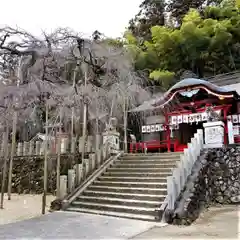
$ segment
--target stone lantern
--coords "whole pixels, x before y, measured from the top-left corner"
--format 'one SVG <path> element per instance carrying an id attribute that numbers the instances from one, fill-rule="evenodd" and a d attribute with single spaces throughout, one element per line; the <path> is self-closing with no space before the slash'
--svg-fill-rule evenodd
<path id="1" fill-rule="evenodd" d="M 110 123 L 106 125 L 105 133 L 104 131 L 103 134 L 103 143 L 104 145 L 107 141 L 108 142 L 111 149 L 111 153 L 113 154 L 117 154 L 119 152 L 120 148 L 120 144 L 119 137 L 120 139 L 120 134 L 117 130 L 116 128 L 117 124 L 117 119 L 115 118 L 111 118 L 110 121 Z"/>

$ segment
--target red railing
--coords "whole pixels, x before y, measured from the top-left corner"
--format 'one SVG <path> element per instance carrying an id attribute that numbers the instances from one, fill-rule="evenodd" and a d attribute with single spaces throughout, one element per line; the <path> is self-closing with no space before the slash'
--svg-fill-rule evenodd
<path id="1" fill-rule="evenodd" d="M 240 143 L 240 135 L 235 135 L 234 138 L 234 142 L 236 143 Z"/>
<path id="2" fill-rule="evenodd" d="M 154 151 L 156 151 L 162 149 L 167 149 L 168 147 L 168 141 L 166 140 L 162 140 L 160 141 L 156 140 L 152 140 L 150 141 L 138 142 L 134 143 L 130 143 L 130 150 L 129 148 L 130 153 L 133 153 L 133 151 L 135 152 L 140 151 L 144 152 L 144 149 L 147 148 L 147 150 Z M 171 147 L 173 147 L 174 152 L 178 151 L 182 151 L 179 148 L 179 143 L 177 139 L 171 139 L 170 141 Z"/>

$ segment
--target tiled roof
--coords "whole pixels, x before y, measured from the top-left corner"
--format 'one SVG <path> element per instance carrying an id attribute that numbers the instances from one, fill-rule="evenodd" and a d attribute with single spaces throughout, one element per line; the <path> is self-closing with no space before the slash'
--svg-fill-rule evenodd
<path id="1" fill-rule="evenodd" d="M 240 71 L 235 71 L 233 72 L 224 74 L 220 74 L 212 77 L 207 78 L 206 80 L 207 80 L 212 83 L 218 86 L 224 86 L 240 83 Z"/>
<path id="2" fill-rule="evenodd" d="M 225 88 L 225 85 L 224 87 L 220 86 L 217 85 L 205 80 L 194 78 L 189 78 L 182 80 L 177 83 L 166 92 L 166 96 L 167 94 L 177 89 L 194 86 L 201 85 L 206 86 L 206 87 L 215 91 L 225 93 L 225 92 L 229 92 L 229 89 Z"/>
<path id="3" fill-rule="evenodd" d="M 229 87 L 228 89 L 228 85 L 232 85 L 235 84 L 240 83 L 240 71 L 237 71 L 233 72 L 224 74 L 220 74 L 212 77 L 206 78 L 204 80 L 193 78 L 188 78 L 178 82 L 172 87 L 164 94 L 161 93 L 157 95 L 150 100 L 145 102 L 138 107 L 131 110 L 129 111 L 132 112 L 138 112 L 155 109 L 156 108 L 152 105 L 155 103 L 161 100 L 162 99 L 172 91 L 176 89 L 183 88 L 188 86 L 199 85 L 204 85 L 209 88 L 215 91 L 226 93 L 234 90 Z"/>

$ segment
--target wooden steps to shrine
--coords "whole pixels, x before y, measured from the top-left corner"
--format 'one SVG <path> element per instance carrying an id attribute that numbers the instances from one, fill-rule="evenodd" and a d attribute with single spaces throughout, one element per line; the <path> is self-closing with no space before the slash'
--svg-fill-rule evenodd
<path id="1" fill-rule="evenodd" d="M 176 166 L 176 162 L 180 160 L 180 153 L 160 153 L 158 154 L 127 154 L 121 157 L 99 177 L 95 179 L 93 183 L 89 185 L 85 191 L 76 198 L 66 210 L 69 211 L 80 212 L 112 216 L 153 221 L 158 218 L 158 210 L 163 202 L 167 194 L 167 176 L 171 175 L 172 169 Z"/>

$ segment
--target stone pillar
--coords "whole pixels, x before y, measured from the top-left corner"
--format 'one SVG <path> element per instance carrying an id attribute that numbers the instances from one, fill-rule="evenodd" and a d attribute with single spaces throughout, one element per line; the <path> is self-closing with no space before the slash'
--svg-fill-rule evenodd
<path id="1" fill-rule="evenodd" d="M 76 139 L 74 136 L 71 140 L 71 153 L 75 153 L 76 147 Z"/>
<path id="2" fill-rule="evenodd" d="M 28 154 L 29 143 L 25 141 L 23 144 L 23 155 L 25 156 L 29 155 Z"/>
<path id="3" fill-rule="evenodd" d="M 219 148 L 223 147 L 224 141 L 224 123 L 221 121 L 217 121 L 215 122 L 211 122 L 203 123 L 204 130 L 205 136 L 205 148 Z"/>
<path id="4" fill-rule="evenodd" d="M 88 153 L 92 152 L 93 140 L 93 136 L 88 136 L 87 139 L 87 151 Z"/>
<path id="5" fill-rule="evenodd" d="M 96 155 L 94 154 L 89 154 L 89 158 L 91 167 L 91 170 L 93 173 L 96 168 L 96 164 L 95 162 L 96 158 Z"/>
<path id="6" fill-rule="evenodd" d="M 82 145 L 83 137 L 80 137 L 79 140 L 79 147 L 78 145 L 79 149 L 80 154 L 82 151 Z"/>
<path id="7" fill-rule="evenodd" d="M 101 135 L 97 134 L 96 136 L 95 143 L 95 154 L 97 150 L 99 150 L 101 142 Z"/>
<path id="8" fill-rule="evenodd" d="M 40 155 L 41 143 L 40 141 L 36 141 L 36 145 L 35 152 L 36 155 Z"/>
<path id="9" fill-rule="evenodd" d="M 75 170 L 73 169 L 69 169 L 68 172 L 68 180 L 67 178 L 68 182 L 67 180 L 68 184 L 68 193 L 71 193 L 75 188 Z"/>
<path id="10" fill-rule="evenodd" d="M 76 185 L 79 185 L 81 183 L 82 179 L 83 169 L 82 164 L 77 164 L 75 165 L 76 175 Z"/>
<path id="11" fill-rule="evenodd" d="M 23 143 L 19 142 L 17 146 L 17 156 L 22 156 L 23 154 Z"/>
<path id="12" fill-rule="evenodd" d="M 40 155 L 43 155 L 45 150 L 45 141 L 41 141 L 43 142 L 40 142 Z"/>
<path id="13" fill-rule="evenodd" d="M 60 196 L 59 196 L 61 199 L 65 197 L 67 193 L 67 176 L 65 175 L 61 175 L 60 178 Z"/>
<path id="14" fill-rule="evenodd" d="M 90 170 L 89 161 L 89 159 L 84 159 L 85 172 L 85 176 L 84 174 L 85 180 L 89 174 Z"/>
<path id="15" fill-rule="evenodd" d="M 35 142 L 31 141 L 29 143 L 29 152 L 28 153 L 29 155 L 33 155 L 34 153 L 34 143 Z"/>
<path id="16" fill-rule="evenodd" d="M 227 122 L 228 132 L 228 143 L 230 144 L 234 144 L 235 140 L 234 142 L 233 128 L 233 125 L 231 121 L 229 121 Z"/>
<path id="17" fill-rule="evenodd" d="M 66 153 L 67 151 L 68 139 L 66 138 L 62 138 L 61 141 L 61 153 Z"/>
<path id="18" fill-rule="evenodd" d="M 102 154 L 101 150 L 98 150 L 96 153 L 96 161 L 97 165 L 96 163 L 97 167 L 96 165 L 97 169 L 102 163 Z"/>

